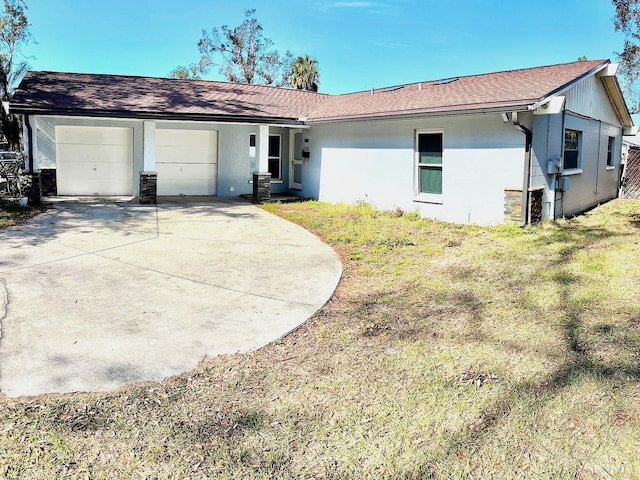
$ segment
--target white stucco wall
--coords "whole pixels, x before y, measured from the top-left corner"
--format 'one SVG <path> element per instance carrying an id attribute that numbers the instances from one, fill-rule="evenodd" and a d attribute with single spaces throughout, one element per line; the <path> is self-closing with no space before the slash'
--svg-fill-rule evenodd
<path id="1" fill-rule="evenodd" d="M 34 136 L 34 169 L 56 168 L 55 126 L 62 126 L 124 127 L 133 129 L 133 168 L 132 172 L 134 195 L 139 193 L 138 171 L 143 170 L 143 122 L 139 120 L 111 119 L 76 117 L 42 116 L 35 116 L 31 118 L 35 125 Z"/>
<path id="2" fill-rule="evenodd" d="M 436 119 L 354 122 L 314 125 L 311 130 L 311 158 L 304 166 L 303 195 L 318 198 L 323 201 L 352 203 L 363 201 L 382 209 L 402 209 L 406 211 L 418 211 L 421 215 L 442 220 L 461 223 L 496 224 L 504 221 L 504 187 L 522 187 L 525 136 L 510 125 L 503 122 L 499 114 L 457 117 L 445 117 Z M 420 129 L 439 130 L 443 131 L 443 192 L 440 203 L 429 203 L 417 200 L 414 183 L 415 169 L 415 132 Z"/>
<path id="3" fill-rule="evenodd" d="M 154 128 L 171 129 L 203 130 L 218 131 L 218 155 L 217 196 L 233 196 L 252 193 L 251 170 L 249 155 L 249 133 L 258 134 L 259 126 L 246 124 L 230 124 L 206 122 L 160 121 L 147 121 L 147 125 L 153 124 Z M 139 194 L 139 172 L 144 170 L 144 122 L 140 120 L 76 117 L 48 116 L 33 116 L 35 126 L 34 150 L 35 168 L 56 168 L 55 127 L 59 125 L 129 127 L 134 130 L 134 161 L 132 174 L 135 195 Z M 289 128 L 269 127 L 269 134 L 280 134 L 282 139 L 282 182 L 272 183 L 272 193 L 288 191 L 289 149 Z M 153 154 L 147 148 L 147 154 Z"/>
<path id="4" fill-rule="evenodd" d="M 252 178 L 251 160 L 249 155 L 249 134 L 259 135 L 259 125 L 225 124 L 212 124 L 208 127 L 218 129 L 218 196 L 235 196 L 243 194 L 251 194 L 254 186 L 249 182 Z M 269 134 L 280 134 L 282 139 L 281 149 L 282 157 L 282 181 L 271 183 L 272 193 L 288 191 L 288 128 L 269 127 Z M 257 154 L 253 162 L 257 169 L 258 163 Z"/>

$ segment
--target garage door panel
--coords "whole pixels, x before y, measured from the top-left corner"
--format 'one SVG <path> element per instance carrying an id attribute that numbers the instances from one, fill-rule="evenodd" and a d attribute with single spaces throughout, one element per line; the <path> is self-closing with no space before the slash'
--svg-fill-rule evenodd
<path id="1" fill-rule="evenodd" d="M 133 129 L 125 127 L 56 126 L 56 163 L 58 195 L 131 195 L 133 191 Z"/>
<path id="2" fill-rule="evenodd" d="M 169 189 L 161 186 L 160 175 L 158 178 L 158 185 L 157 189 L 158 195 L 166 195 L 164 196 L 173 195 L 215 195 L 215 184 L 213 180 L 193 179 L 189 179 L 173 180 Z"/>
<path id="3" fill-rule="evenodd" d="M 215 173 L 215 164 L 156 164 L 156 170 L 159 178 L 163 177 L 167 178 L 184 179 L 202 179 L 205 177 L 212 177 Z"/>
<path id="4" fill-rule="evenodd" d="M 157 163 L 215 163 L 215 155 L 211 152 L 211 148 L 207 146 L 188 146 L 184 147 L 176 146 L 157 146 L 156 149 Z"/>
<path id="5" fill-rule="evenodd" d="M 131 139 L 132 133 L 130 128 L 120 127 L 93 127 L 71 126 L 56 126 L 56 143 L 61 144 L 102 145 L 129 145 L 132 143 Z"/>
<path id="6" fill-rule="evenodd" d="M 215 164 L 157 164 L 156 169 L 158 176 L 158 181 L 157 186 L 159 195 L 174 195 L 178 194 L 191 195 L 215 195 Z"/>
<path id="7" fill-rule="evenodd" d="M 156 129 L 156 169 L 158 176 L 157 191 L 159 195 L 216 195 L 217 161 L 217 131 Z"/>
<path id="8" fill-rule="evenodd" d="M 57 186 L 59 195 L 65 195 L 80 196 L 84 195 L 95 196 L 109 196 L 130 195 L 130 193 L 125 193 L 120 189 L 114 189 L 113 180 L 109 179 L 100 179 L 96 178 L 87 180 L 86 178 L 79 179 L 73 178 L 66 178 L 62 177 Z M 131 191 L 132 185 L 126 190 Z"/>
<path id="9" fill-rule="evenodd" d="M 57 160 L 63 163 L 75 164 L 88 162 L 101 163 L 129 163 L 130 151 L 131 147 L 127 146 L 113 145 L 101 145 L 59 144 L 57 150 Z"/>
<path id="10" fill-rule="evenodd" d="M 114 180 L 126 177 L 130 177 L 131 167 L 129 163 L 110 163 L 69 162 L 62 163 L 58 169 L 59 174 L 63 177 L 82 179 L 83 178 L 89 179 L 98 178 Z"/>
<path id="11" fill-rule="evenodd" d="M 216 138 L 217 131 L 197 130 L 163 129 L 156 129 L 156 145 L 161 146 L 178 146 L 201 145 L 207 146 L 211 144 L 213 138 Z"/>

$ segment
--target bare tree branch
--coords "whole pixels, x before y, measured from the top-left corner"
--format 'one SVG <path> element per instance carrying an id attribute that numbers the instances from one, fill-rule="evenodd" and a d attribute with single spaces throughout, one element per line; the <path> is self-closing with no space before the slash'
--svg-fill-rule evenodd
<path id="1" fill-rule="evenodd" d="M 212 67 L 218 67 L 220 72 L 230 82 L 279 86 L 289 86 L 290 66 L 294 56 L 288 51 L 281 55 L 275 48 L 272 40 L 263 36 L 263 28 L 255 16 L 255 9 L 250 9 L 245 12 L 245 20 L 239 25 L 232 28 L 227 25 L 212 28 L 210 32 L 203 30 L 198 45 L 201 56 L 199 67 L 204 73 Z"/>

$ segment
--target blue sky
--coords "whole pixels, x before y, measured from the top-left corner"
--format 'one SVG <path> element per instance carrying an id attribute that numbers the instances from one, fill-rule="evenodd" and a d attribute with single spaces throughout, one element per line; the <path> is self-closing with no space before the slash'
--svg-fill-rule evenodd
<path id="1" fill-rule="evenodd" d="M 197 43 L 202 30 L 225 24 L 235 26 L 243 22 L 245 9 L 254 8 L 266 36 L 272 39 L 279 50 L 289 49 L 296 55 L 307 54 L 319 60 L 320 92 L 342 93 L 411 82 L 574 61 L 583 54 L 590 59 L 607 58 L 615 60 L 615 51 L 621 51 L 624 37 L 613 29 L 614 8 L 609 0 L 538 0 L 527 2 L 504 0 L 455 0 L 449 2 L 426 0 L 321 1 L 317 0 L 26 0 L 34 38 L 38 43 L 24 49 L 32 70 L 46 70 L 155 76 L 166 76 L 176 65 L 196 62 L 199 58 Z M 215 69 L 206 78 L 219 81 L 222 77 Z"/>

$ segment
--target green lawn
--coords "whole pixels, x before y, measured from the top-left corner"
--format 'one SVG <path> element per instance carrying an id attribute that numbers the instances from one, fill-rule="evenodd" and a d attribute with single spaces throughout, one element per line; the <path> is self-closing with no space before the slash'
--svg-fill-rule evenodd
<path id="1" fill-rule="evenodd" d="M 249 478 L 414 479 L 437 478 L 517 479 L 640 479 L 640 202 L 616 200 L 575 219 L 523 229 L 514 226 L 482 227 L 443 224 L 400 212 L 380 212 L 365 206 L 333 206 L 315 202 L 265 206 L 268 210 L 307 227 L 335 248 L 344 262 L 344 276 L 332 300 L 304 327 L 255 353 L 206 360 L 193 372 L 162 382 L 131 386 L 109 394 L 54 395 L 13 400 L 0 397 L 0 478 Z"/>

